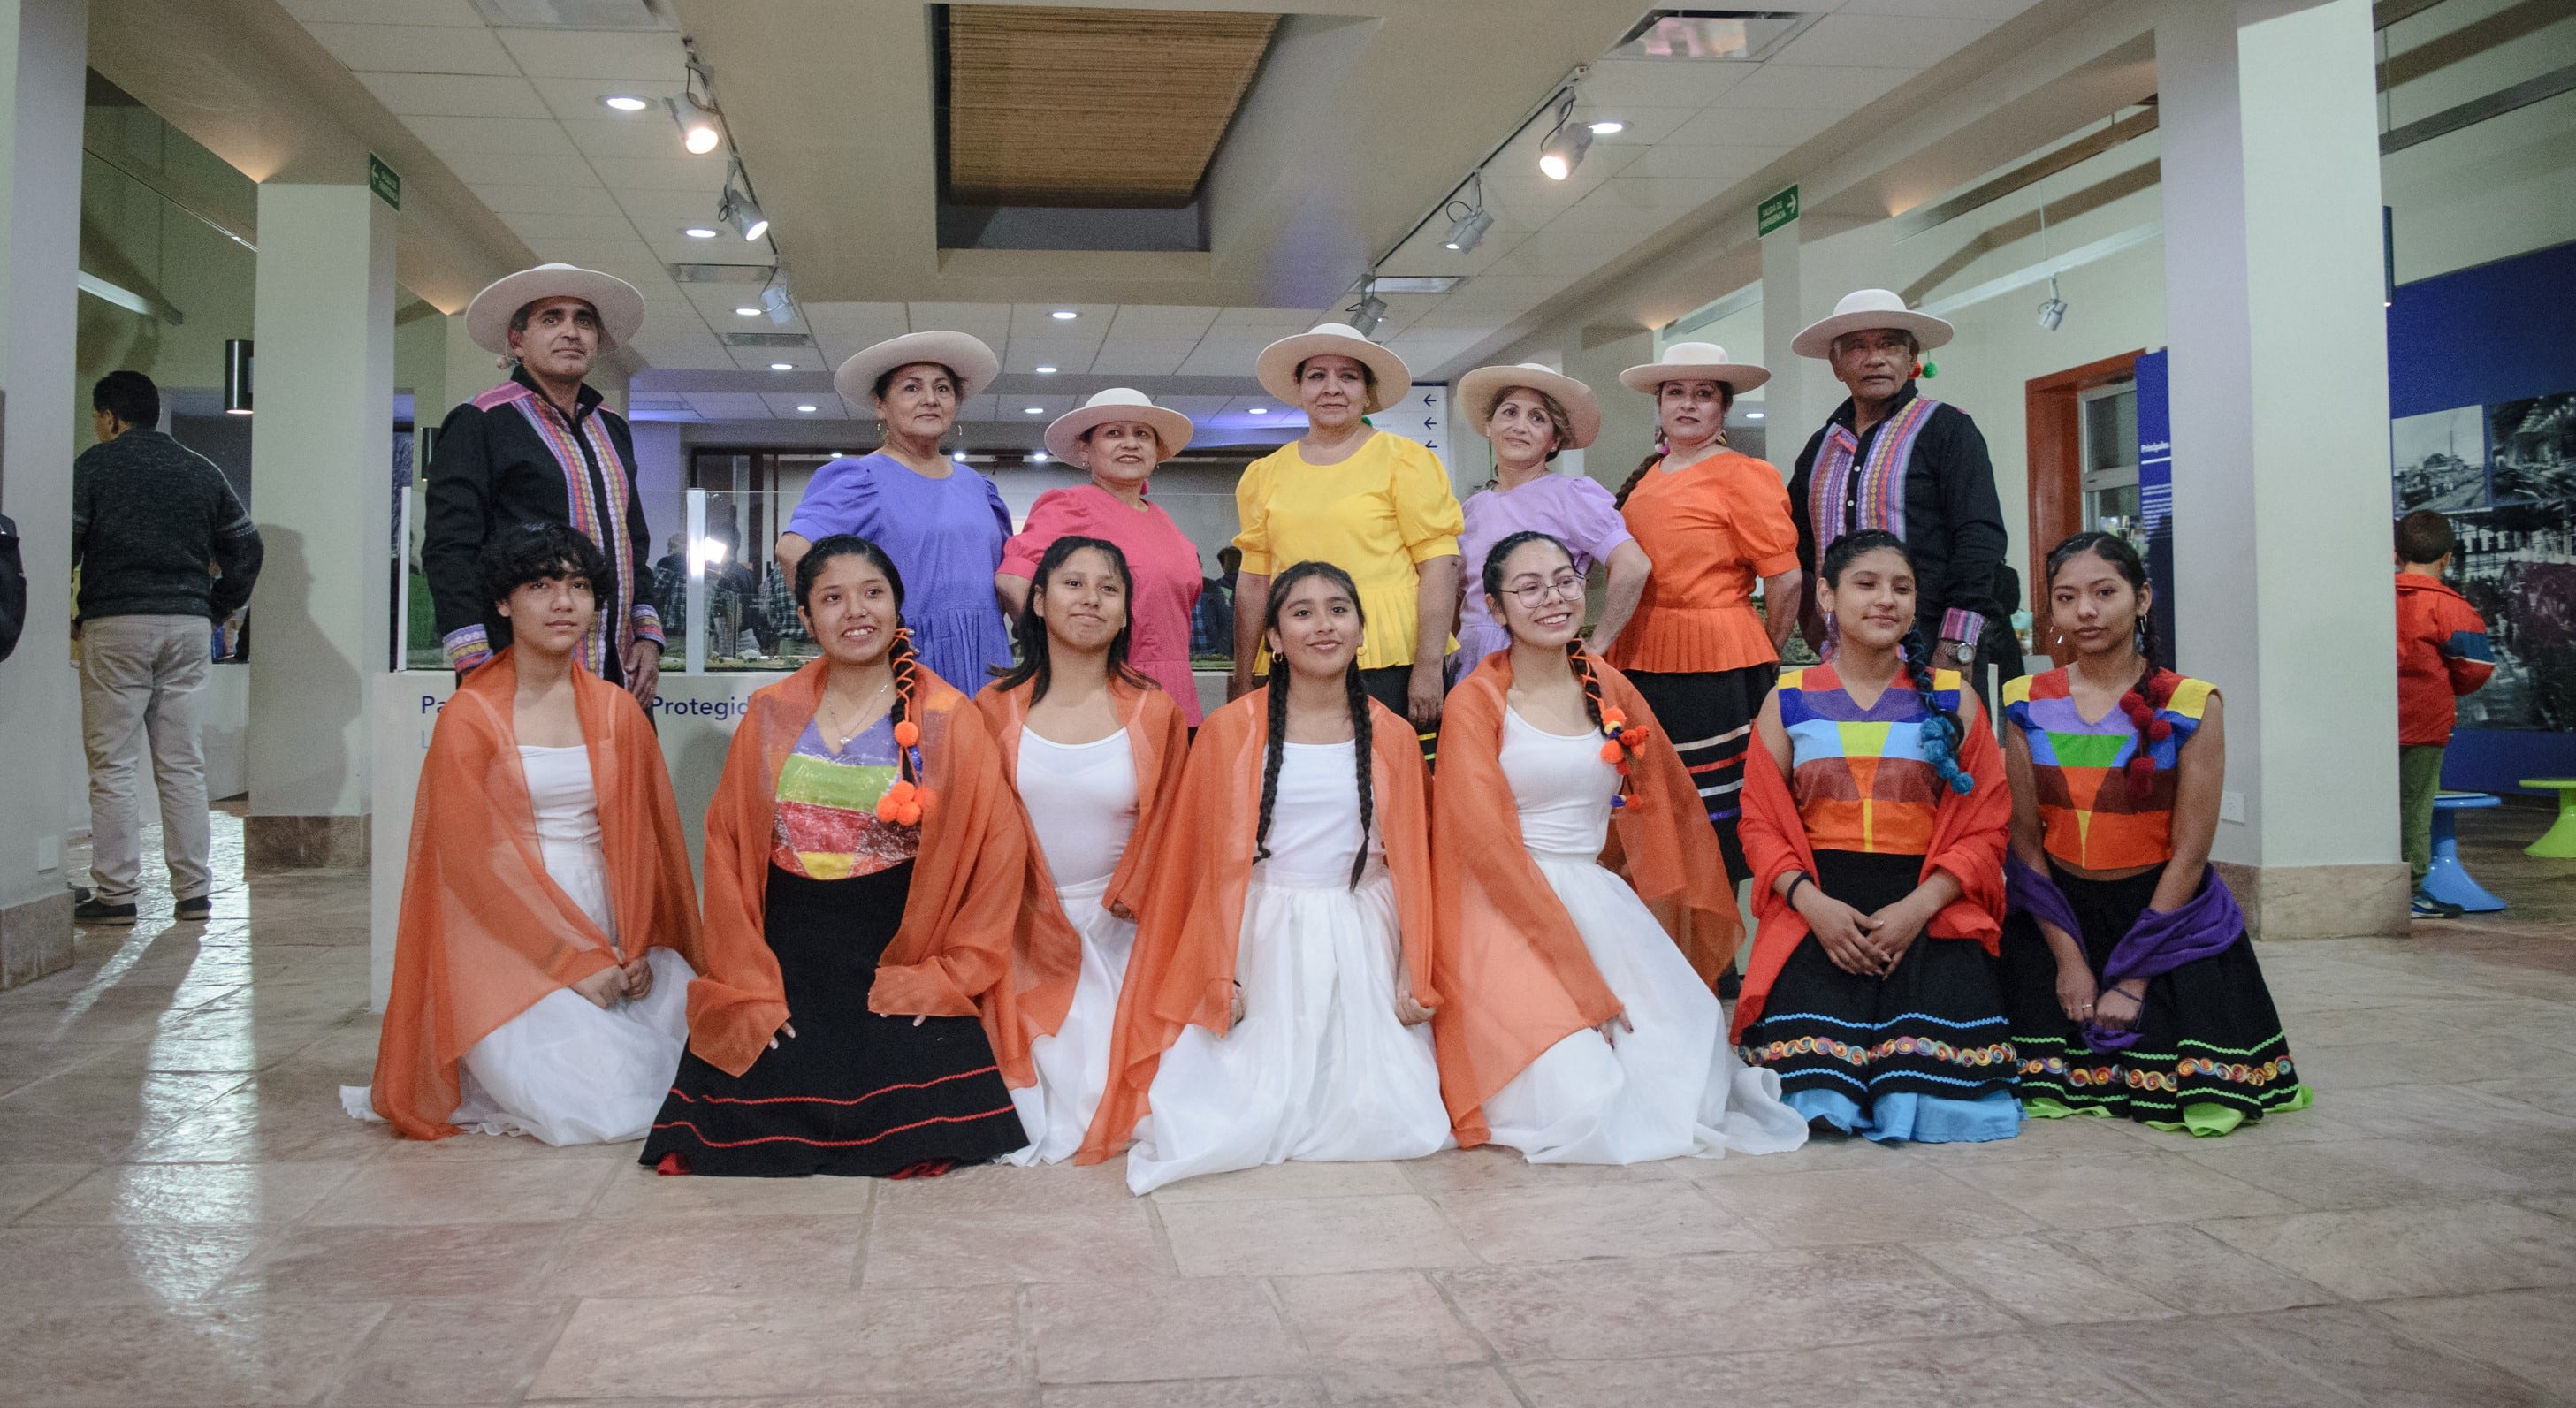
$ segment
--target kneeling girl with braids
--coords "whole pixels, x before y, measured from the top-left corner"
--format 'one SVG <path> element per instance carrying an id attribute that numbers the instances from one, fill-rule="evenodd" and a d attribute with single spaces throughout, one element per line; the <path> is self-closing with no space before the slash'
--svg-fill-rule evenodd
<path id="1" fill-rule="evenodd" d="M 1078 953 L 1013 954 L 1014 925 L 1026 877 L 1026 835 L 984 720 L 967 699 L 920 664 L 902 621 L 903 581 L 886 553 L 865 539 L 839 534 L 815 542 L 796 567 L 799 617 L 824 655 L 748 700 L 707 817 L 703 974 L 688 991 L 689 1042 L 642 1157 L 665 1173 L 749 1176 L 938 1174 L 959 1163 L 991 1161 L 1028 1143 L 1007 1085 L 1033 1080 L 1017 974 L 1072 971 Z"/>
<path id="2" fill-rule="evenodd" d="M 1327 563 L 1301 562 L 1273 578 L 1264 615 L 1272 665 L 1265 685 L 1208 716 L 1192 749 L 1146 896 L 1113 1037 L 1109 1081 L 1079 1161 L 1097 1162 L 1130 1143 L 1127 1183 L 1139 1195 L 1184 1177 L 1289 1160 L 1386 1160 L 1425 1156 L 1450 1141 L 1430 1032 L 1433 917 L 1424 766 L 1412 727 L 1365 694 L 1356 664 L 1364 625 L 1358 592 L 1348 575 Z"/>
<path id="3" fill-rule="evenodd" d="M 1999 748 L 1956 672 L 1932 670 L 1916 630 L 1915 569 L 1900 539 L 1867 529 L 1840 537 L 1821 562 L 1818 607 L 1832 621 L 1841 646 L 1832 663 L 1785 674 L 1755 723 L 1760 743 L 1747 770 L 1744 845 L 1755 874 L 1756 944 L 1734 1022 L 1745 1061 L 1778 1072 L 1787 1101 L 1813 1124 L 1882 1141 L 1973 1142 L 2013 1137 L 2020 1121 L 2013 1053 L 1994 959 L 2003 907 L 2003 863 L 2011 812 Z"/>
<path id="4" fill-rule="evenodd" d="M 2221 700 L 2213 685 L 2153 667 L 2148 574 L 2125 538 L 2090 531 L 2067 538 L 2046 559 L 2050 623 L 2076 652 L 2072 664 L 2005 685 L 2006 762 L 2014 800 L 2003 967 L 2026 1110 L 2037 1117 L 2116 1116 L 2209 1137 L 2308 1103 L 2240 911 L 2207 859 L 2217 825 L 2225 762 Z"/>
<path id="5" fill-rule="evenodd" d="M 1076 957 L 1079 970 L 1025 974 L 1021 1010 L 1038 1079 L 1012 1092 L 1032 1144 L 1010 1158 L 1022 1165 L 1071 1157 L 1087 1132 L 1106 1080 L 1110 1035 L 1156 840 L 1177 790 L 1189 742 L 1182 710 L 1156 682 L 1128 665 L 1134 580 L 1122 550 L 1104 539 L 1069 534 L 1055 540 L 1037 561 L 1015 628 L 1019 662 L 976 695 L 1030 836 L 1018 952 Z"/>
<path id="6" fill-rule="evenodd" d="M 1435 973 L 1444 1001 L 1434 1020 L 1445 1090 L 1460 1144 L 1509 1144 L 1537 1163 L 1632 1163 L 1665 1158 L 1784 1151 L 1806 1142 L 1806 1120 L 1781 1101 L 1778 1076 L 1742 1066 L 1727 1039 L 1714 981 L 1731 967 L 1742 933 L 1721 853 L 1690 775 L 1636 688 L 1583 646 L 1584 582 L 1566 545 L 1541 532 L 1518 532 L 1497 542 L 1482 562 L 1481 592 L 1511 644 L 1484 659 L 1445 702 L 1433 830 L 1440 924 Z"/>

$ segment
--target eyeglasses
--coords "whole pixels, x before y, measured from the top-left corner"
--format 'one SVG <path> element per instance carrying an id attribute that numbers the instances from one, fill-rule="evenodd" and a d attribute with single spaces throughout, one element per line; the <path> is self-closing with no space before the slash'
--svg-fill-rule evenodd
<path id="1" fill-rule="evenodd" d="M 1570 602 L 1583 600 L 1585 585 L 1583 578 L 1568 573 L 1549 581 L 1524 587 L 1506 589 L 1506 594 L 1518 601 L 1525 608 L 1534 608 L 1553 596 Z"/>

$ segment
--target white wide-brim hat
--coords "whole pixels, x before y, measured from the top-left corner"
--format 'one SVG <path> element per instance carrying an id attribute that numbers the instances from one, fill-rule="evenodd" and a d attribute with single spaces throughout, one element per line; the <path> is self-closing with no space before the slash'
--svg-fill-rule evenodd
<path id="1" fill-rule="evenodd" d="M 1458 384 L 1458 398 L 1467 429 L 1483 438 L 1495 407 L 1510 390 L 1523 387 L 1546 394 L 1562 406 L 1571 423 L 1559 432 L 1560 449 L 1583 449 L 1593 442 L 1600 430 L 1601 416 L 1597 395 L 1583 382 L 1535 363 L 1481 367 L 1466 374 Z"/>
<path id="2" fill-rule="evenodd" d="M 483 288 L 468 305 L 466 330 L 474 344 L 503 357 L 509 356 L 508 336 L 510 323 L 519 310 L 543 299 L 566 297 L 582 299 L 591 305 L 603 327 L 603 350 L 630 342 L 645 320 L 645 299 L 635 286 L 616 276 L 563 263 L 549 263 L 508 275 Z"/>
<path id="3" fill-rule="evenodd" d="M 1621 384 L 1632 390 L 1654 396 L 1663 382 L 1675 380 L 1712 380 L 1725 383 L 1736 397 L 1766 384 L 1773 374 L 1759 365 L 1732 361 L 1723 346 L 1702 342 L 1679 342 L 1667 347 L 1657 362 L 1627 368 L 1620 375 Z"/>
<path id="4" fill-rule="evenodd" d="M 1396 353 L 1365 338 L 1354 326 L 1340 323 L 1323 323 L 1303 333 L 1278 340 L 1263 349 L 1256 359 L 1256 376 L 1265 390 L 1291 407 L 1299 405 L 1299 368 L 1306 360 L 1319 355 L 1340 355 L 1355 359 L 1370 369 L 1375 383 L 1364 413 L 1380 411 L 1396 403 L 1412 382 L 1410 370 Z"/>
<path id="5" fill-rule="evenodd" d="M 1058 417 L 1047 426 L 1044 439 L 1048 452 L 1057 459 L 1080 466 L 1085 448 L 1081 437 L 1088 431 L 1111 422 L 1140 421 L 1152 426 L 1161 444 L 1161 459 L 1178 454 L 1193 439 L 1194 424 L 1186 414 L 1154 405 L 1142 391 L 1115 386 L 1095 394 L 1081 407 Z"/>
<path id="6" fill-rule="evenodd" d="M 1853 292 L 1839 301 L 1833 315 L 1807 326 L 1790 344 L 1795 355 L 1819 359 L 1829 359 L 1834 340 L 1849 332 L 1878 329 L 1893 329 L 1911 332 L 1921 349 L 1927 350 L 1944 345 L 1954 337 L 1954 325 L 1931 315 L 1907 309 L 1902 296 L 1890 290 L 1871 288 Z"/>
<path id="7" fill-rule="evenodd" d="M 961 402 L 989 386 L 1000 370 L 999 358 L 985 342 L 969 334 L 952 331 L 926 331 L 907 334 L 873 344 L 844 360 L 833 374 L 836 392 L 855 408 L 872 405 L 876 380 L 886 373 L 907 365 L 930 363 L 946 367 L 957 379 L 957 393 Z"/>

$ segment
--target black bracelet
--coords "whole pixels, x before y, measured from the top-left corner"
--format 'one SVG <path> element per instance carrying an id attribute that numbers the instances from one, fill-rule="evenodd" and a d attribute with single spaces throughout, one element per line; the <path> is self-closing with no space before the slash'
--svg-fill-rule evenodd
<path id="1" fill-rule="evenodd" d="M 1813 883 L 1810 876 L 1803 872 L 1797 872 L 1792 884 L 1782 895 L 1783 902 L 1794 905 L 1794 897 L 1800 886 Z"/>

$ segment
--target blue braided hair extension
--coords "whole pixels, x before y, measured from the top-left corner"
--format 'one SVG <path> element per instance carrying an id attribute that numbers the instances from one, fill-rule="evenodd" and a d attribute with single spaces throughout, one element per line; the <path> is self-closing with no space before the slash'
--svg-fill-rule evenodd
<path id="1" fill-rule="evenodd" d="M 1920 726 L 1921 746 L 1925 756 L 1954 794 L 1965 795 L 1972 793 L 1976 780 L 1964 770 L 1957 758 L 1958 745 L 1964 740 L 1965 727 L 1957 712 L 1942 706 L 1935 688 L 1928 650 L 1919 627 L 1908 631 L 1901 645 L 1904 665 L 1928 715 Z"/>

